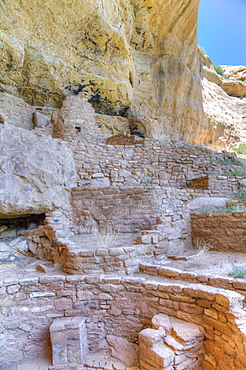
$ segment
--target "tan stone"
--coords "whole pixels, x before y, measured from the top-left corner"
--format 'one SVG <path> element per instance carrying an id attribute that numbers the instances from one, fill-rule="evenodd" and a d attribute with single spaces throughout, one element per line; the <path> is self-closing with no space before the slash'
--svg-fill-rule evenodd
<path id="1" fill-rule="evenodd" d="M 246 95 L 246 67 L 244 66 L 228 66 L 224 65 L 222 66 L 221 66 L 227 78 L 223 80 L 223 88 L 225 92 L 229 95 L 239 97 L 245 97 Z"/>
<path id="2" fill-rule="evenodd" d="M 72 154 L 65 144 L 53 139 L 47 135 L 42 135 L 38 134 L 34 131 L 29 131 L 9 125 L 4 125 L 0 127 L 0 165 L 3 170 L 0 176 L 0 213 L 7 215 L 17 215 L 35 213 L 43 213 L 53 209 L 62 208 L 66 209 L 69 207 L 70 195 L 70 189 L 74 186 L 76 177 Z"/>
<path id="3" fill-rule="evenodd" d="M 232 331 L 227 324 L 221 322 L 210 317 L 204 315 L 203 317 L 203 321 L 204 323 L 209 325 L 216 329 L 220 332 L 229 336 L 232 334 Z"/>
<path id="4" fill-rule="evenodd" d="M 202 366 L 203 364 L 203 370 L 214 370 L 217 368 L 215 367 L 209 362 L 205 360 L 204 359 Z"/>
<path id="5" fill-rule="evenodd" d="M 138 363 L 138 349 L 137 351 L 138 346 L 134 343 L 130 343 L 127 339 L 120 337 L 119 337 L 112 335 L 108 335 L 106 338 L 109 345 L 109 349 L 111 356 L 117 359 L 123 363 L 127 366 L 132 367 L 136 366 Z"/>
<path id="6" fill-rule="evenodd" d="M 29 5 L 28 0 L 18 1 L 1 10 L 2 41 L 4 53 L 1 62 L 1 70 L 6 71 L 1 77 L 2 90 L 20 96 L 33 105 L 44 105 L 59 107 L 66 94 L 79 94 L 90 99 L 99 114 L 123 115 L 124 111 L 130 107 L 129 117 L 140 117 L 144 123 L 147 134 L 156 137 L 188 138 L 187 125 L 195 127 L 202 116 L 202 100 L 200 80 L 197 75 L 198 63 L 196 36 L 198 0 L 168 1 L 153 2 L 152 0 L 145 1 L 119 2 L 115 0 L 106 3 L 90 0 L 85 3 L 76 0 L 72 7 L 65 0 L 62 4 L 57 0 L 50 0 L 37 4 L 33 4 L 33 14 L 39 14 L 38 22 L 40 33 L 44 38 L 40 38 L 36 31 L 36 24 L 28 9 Z M 9 25 L 13 20 L 17 26 L 18 34 Z M 166 20 L 164 25 L 162 19 Z M 168 129 L 173 126 L 173 130 Z"/>
<path id="7" fill-rule="evenodd" d="M 38 112 L 34 112 L 33 119 L 34 119 L 34 123 L 35 127 L 39 128 L 43 128 L 48 126 L 50 122 L 50 118 L 47 116 L 43 114 Z"/>
<path id="8" fill-rule="evenodd" d="M 209 148 L 217 150 L 221 150 L 229 148 L 237 143 L 237 142 L 246 140 L 244 131 L 245 119 L 246 99 L 233 97 L 245 93 L 246 87 L 242 82 L 236 82 L 232 80 L 227 80 L 216 74 L 213 69 L 211 61 L 207 58 L 202 56 L 201 61 L 202 67 L 203 105 L 205 116 L 202 124 L 199 128 L 197 134 L 200 135 L 196 142 L 200 142 L 206 143 Z"/>
<path id="9" fill-rule="evenodd" d="M 99 114 L 95 114 L 95 121 L 97 125 L 100 129 L 105 135 L 110 136 L 116 135 L 123 132 L 126 133 L 130 133 L 129 124 L 129 122 L 127 118 L 119 116 L 111 116 Z"/>
<path id="10" fill-rule="evenodd" d="M 163 267 L 158 270 L 158 274 L 161 276 L 175 277 L 179 276 L 179 274 L 183 271 L 173 268 L 171 268 Z"/>
<path id="11" fill-rule="evenodd" d="M 158 329 L 161 327 L 166 331 L 169 332 L 171 328 L 171 319 L 168 315 L 162 314 L 157 314 L 152 318 L 152 322 L 153 328 Z"/>

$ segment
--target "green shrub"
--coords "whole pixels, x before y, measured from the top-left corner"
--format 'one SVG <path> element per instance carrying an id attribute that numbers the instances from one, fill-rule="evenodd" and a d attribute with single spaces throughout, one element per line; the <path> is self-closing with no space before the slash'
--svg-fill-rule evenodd
<path id="1" fill-rule="evenodd" d="M 219 164 L 224 166 L 228 165 L 237 166 L 242 166 L 241 162 L 237 162 L 229 160 L 225 160 L 218 163 Z"/>
<path id="2" fill-rule="evenodd" d="M 186 270 L 191 269 L 189 268 L 193 268 L 197 265 L 193 262 L 187 261 L 189 262 L 184 262 L 183 265 L 183 269 Z"/>
<path id="3" fill-rule="evenodd" d="M 224 72 L 221 66 L 217 65 L 219 66 L 213 66 L 215 71 L 216 71 L 216 73 L 222 76 L 224 76 Z"/>
<path id="4" fill-rule="evenodd" d="M 234 193 L 235 199 L 239 199 L 243 200 L 246 199 L 246 188 L 241 188 L 239 189 L 238 190 L 235 194 Z"/>
<path id="5" fill-rule="evenodd" d="M 238 147 L 233 147 L 232 150 L 244 155 L 246 155 L 246 143 L 240 143 Z"/>
<path id="6" fill-rule="evenodd" d="M 241 212 L 245 212 L 246 210 L 246 206 L 244 204 L 240 203 L 235 203 L 237 204 L 228 205 L 227 207 L 219 209 L 215 212 L 220 213 L 228 213 Z"/>
<path id="7" fill-rule="evenodd" d="M 203 55 L 207 55 L 206 51 L 205 50 L 202 46 L 198 45 L 199 50 L 200 50 Z"/>
<path id="8" fill-rule="evenodd" d="M 231 276 L 235 278 L 244 278 L 246 275 L 246 267 L 242 266 L 237 266 L 233 265 L 232 269 L 228 274 L 228 276 Z"/>
<path id="9" fill-rule="evenodd" d="M 197 213 L 203 214 L 212 213 L 228 213 L 241 212 L 245 212 L 246 210 L 246 205 L 242 203 L 235 203 L 237 204 L 232 204 L 222 208 L 218 208 L 216 209 L 212 204 L 208 204 L 203 206 L 199 209 Z"/>
<path id="10" fill-rule="evenodd" d="M 234 177 L 246 177 L 246 170 L 242 169 L 233 169 L 235 170 L 226 171 L 222 172 L 221 176 Z"/>
<path id="11" fill-rule="evenodd" d="M 215 213 L 216 213 L 215 207 L 211 204 L 208 203 L 208 204 L 203 205 L 199 208 L 198 213 L 202 214 Z"/>

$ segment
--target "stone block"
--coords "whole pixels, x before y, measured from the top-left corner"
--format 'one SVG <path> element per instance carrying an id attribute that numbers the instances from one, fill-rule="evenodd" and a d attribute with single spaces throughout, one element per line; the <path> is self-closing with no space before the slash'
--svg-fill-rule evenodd
<path id="1" fill-rule="evenodd" d="M 50 118 L 44 114 L 38 112 L 34 112 L 33 115 L 34 126 L 38 128 L 43 128 L 48 126 L 50 122 Z"/>
<path id="2" fill-rule="evenodd" d="M 108 335 L 106 339 L 109 345 L 109 349 L 111 356 L 112 356 L 122 362 L 127 366 L 128 366 L 132 367 L 137 365 L 138 363 L 138 346 L 135 344 L 128 341 L 128 340 L 124 338 L 111 335 Z"/>
<path id="3" fill-rule="evenodd" d="M 69 317 L 65 318 L 56 318 L 50 326 L 50 331 L 52 347 L 52 361 L 53 365 L 78 364 L 82 364 L 85 358 L 89 351 L 88 346 L 87 340 L 87 336 L 84 317 Z"/>
<path id="4" fill-rule="evenodd" d="M 70 299 L 63 297 L 65 298 L 62 298 L 55 300 L 55 307 L 58 311 L 61 310 L 68 310 L 72 309 L 72 301 Z"/>
<path id="5" fill-rule="evenodd" d="M 160 276 L 161 275 L 162 276 L 175 277 L 179 276 L 182 271 L 174 268 L 170 268 L 162 267 L 164 268 L 160 268 L 158 272 Z"/>

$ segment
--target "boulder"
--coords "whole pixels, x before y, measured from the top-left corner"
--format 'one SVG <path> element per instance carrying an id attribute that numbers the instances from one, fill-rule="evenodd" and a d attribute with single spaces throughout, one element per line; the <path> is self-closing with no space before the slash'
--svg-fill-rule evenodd
<path id="1" fill-rule="evenodd" d="M 227 198 L 207 197 L 202 197 L 191 200 L 187 204 L 187 210 L 188 210 L 192 213 L 216 213 L 216 210 L 227 207 L 226 206 L 226 202 L 230 199 Z"/>
<path id="2" fill-rule="evenodd" d="M 72 153 L 68 147 L 63 143 L 46 134 L 42 134 L 16 127 L 10 124 L 0 125 L 0 216 L 9 216 L 44 213 L 50 210 L 59 209 L 66 209 L 70 201 L 70 190 L 76 183 L 76 176 Z"/>

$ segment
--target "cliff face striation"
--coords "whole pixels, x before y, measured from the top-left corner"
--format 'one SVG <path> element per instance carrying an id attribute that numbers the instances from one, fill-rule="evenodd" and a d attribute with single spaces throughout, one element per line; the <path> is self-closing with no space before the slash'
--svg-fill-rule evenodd
<path id="1" fill-rule="evenodd" d="M 60 107 L 65 96 L 71 94 L 79 94 L 83 97 L 88 98 L 97 112 L 109 115 L 117 115 L 140 118 L 144 126 L 145 134 L 151 137 L 172 138 L 192 141 L 192 134 L 203 117 L 201 85 L 198 67 L 196 39 L 198 0 L 114 0 L 110 1 L 98 0 L 47 0 L 43 1 L 29 0 L 7 0 L 0 5 L 2 57 L 0 63 L 1 72 L 0 85 L 1 91 L 23 98 L 28 104 L 55 107 Z"/>
<path id="2" fill-rule="evenodd" d="M 204 121 L 199 126 L 198 130 L 200 133 L 199 138 L 200 144 L 204 144 L 212 149 L 219 150 L 227 149 L 239 142 L 246 140 L 245 123 L 246 125 L 246 85 L 244 81 L 244 77 L 246 73 L 246 67 L 221 66 L 225 76 L 218 75 L 213 68 L 211 60 L 206 56 L 201 55 L 200 60 L 203 98 Z"/>
<path id="3" fill-rule="evenodd" d="M 0 3 L 1 67 L 0 91 L 21 98 L 30 105 L 60 108 L 66 95 L 79 95 L 89 100 L 97 113 L 106 116 L 120 116 L 133 119 L 130 132 L 161 140 L 176 139 L 210 147 L 214 149 L 225 149 L 243 140 L 246 107 L 244 98 L 246 91 L 244 67 L 224 67 L 225 75 L 231 75 L 229 79 L 220 78 L 215 72 L 209 60 L 202 56 L 196 44 L 197 19 L 199 0 L 84 0 L 6 0 Z M 105 122 L 109 121 L 105 118 L 99 118 Z"/>

